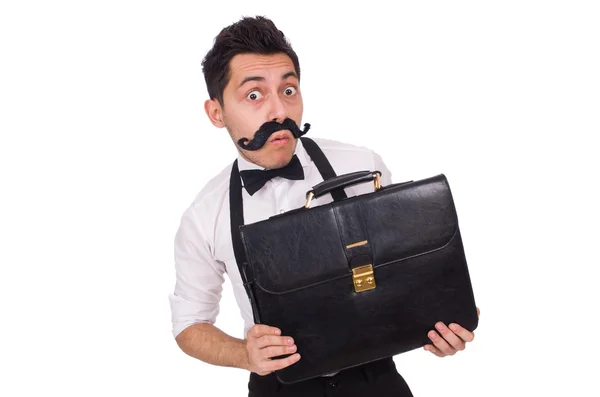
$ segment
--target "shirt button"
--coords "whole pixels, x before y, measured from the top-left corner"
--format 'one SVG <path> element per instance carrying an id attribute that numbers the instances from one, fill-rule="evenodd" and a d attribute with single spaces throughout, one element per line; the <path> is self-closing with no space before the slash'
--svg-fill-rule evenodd
<path id="1" fill-rule="evenodd" d="M 284 209 L 280 209 L 280 214 L 282 214 L 286 211 Z"/>

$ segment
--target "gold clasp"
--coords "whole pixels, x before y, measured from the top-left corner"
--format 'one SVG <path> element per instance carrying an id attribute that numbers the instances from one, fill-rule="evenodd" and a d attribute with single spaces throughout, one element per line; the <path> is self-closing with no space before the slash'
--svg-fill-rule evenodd
<path id="1" fill-rule="evenodd" d="M 355 292 L 361 292 L 377 288 L 376 287 L 372 263 L 352 269 L 353 275 L 353 281 Z"/>
<path id="2" fill-rule="evenodd" d="M 307 197 L 307 200 L 305 204 L 305 208 L 309 208 L 310 206 L 310 204 L 314 196 L 314 192 L 310 192 Z"/>
<path id="3" fill-rule="evenodd" d="M 360 246 L 366 245 L 368 242 L 368 240 L 364 240 L 362 241 L 348 245 L 347 244 L 346 249 L 348 249 Z"/>
<path id="4" fill-rule="evenodd" d="M 381 189 L 380 173 L 378 171 L 375 176 L 374 185 L 374 190 L 377 191 Z"/>

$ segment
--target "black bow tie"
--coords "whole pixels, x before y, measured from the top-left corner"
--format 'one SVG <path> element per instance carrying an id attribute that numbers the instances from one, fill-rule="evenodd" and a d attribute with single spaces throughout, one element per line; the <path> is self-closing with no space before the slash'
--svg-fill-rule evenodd
<path id="1" fill-rule="evenodd" d="M 293 180 L 299 180 L 304 179 L 304 174 L 302 166 L 296 155 L 294 155 L 291 160 L 286 166 L 277 169 L 261 170 L 254 169 L 241 171 L 240 175 L 244 183 L 244 187 L 250 195 L 252 195 L 263 187 L 267 181 L 277 176 Z"/>

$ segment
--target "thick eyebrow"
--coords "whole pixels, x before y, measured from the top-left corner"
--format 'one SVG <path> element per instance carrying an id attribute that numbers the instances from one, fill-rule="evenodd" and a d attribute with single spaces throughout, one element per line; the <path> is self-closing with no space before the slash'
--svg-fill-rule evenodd
<path id="1" fill-rule="evenodd" d="M 265 81 L 265 78 L 260 76 L 249 76 L 244 78 L 238 86 L 238 88 L 239 88 L 249 81 Z M 290 77 L 295 77 L 297 80 L 298 78 L 297 74 L 296 74 L 293 70 L 282 75 L 282 80 L 284 80 Z"/>
<path id="2" fill-rule="evenodd" d="M 290 71 L 282 76 L 282 80 L 284 80 L 290 77 L 295 77 L 297 80 L 298 78 L 297 74 L 293 71 Z"/>
<path id="3" fill-rule="evenodd" d="M 239 88 L 249 81 L 264 81 L 265 79 L 264 77 L 256 76 L 248 76 L 250 77 L 245 77 L 242 81 L 238 86 L 238 88 Z"/>

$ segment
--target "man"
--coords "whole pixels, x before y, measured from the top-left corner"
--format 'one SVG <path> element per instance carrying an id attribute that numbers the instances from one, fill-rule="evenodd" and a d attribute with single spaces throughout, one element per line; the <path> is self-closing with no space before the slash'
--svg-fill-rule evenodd
<path id="1" fill-rule="evenodd" d="M 254 324 L 251 306 L 243 285 L 233 250 L 230 223 L 229 185 L 233 163 L 208 182 L 183 215 L 175 241 L 176 283 L 174 293 L 170 296 L 174 335 L 179 346 L 186 354 L 211 364 L 246 369 L 251 372 L 249 384 L 250 396 L 321 396 L 326 395 L 351 396 L 365 395 L 390 396 L 412 396 L 409 388 L 397 371 L 391 358 L 294 384 L 279 384 L 274 372 L 302 360 L 292 339 L 274 327 Z M 221 31 L 202 64 L 210 99 L 205 102 L 205 113 L 217 128 L 226 128 L 238 150 L 237 164 L 242 180 L 244 222 L 248 224 L 303 205 L 306 192 L 323 179 L 299 137 L 306 132 L 299 129 L 303 111 L 298 58 L 281 31 L 268 18 L 244 18 Z M 364 169 L 382 171 L 382 185 L 392 184 L 391 175 L 380 156 L 368 149 L 323 139 L 314 139 L 338 175 Z M 219 303 L 225 271 L 229 275 L 236 300 L 245 322 L 244 340 L 229 336 L 213 325 L 219 310 Z M 453 354 L 474 338 L 473 334 L 456 324 L 439 324 L 429 334 L 433 343 L 424 348 L 440 357 Z M 292 171 L 258 181 L 250 176 L 258 170 L 288 170 Z M 372 191 L 372 186 L 364 184 L 346 188 L 348 197 Z M 322 205 L 332 200 L 329 195 L 317 199 L 314 205 Z"/>

